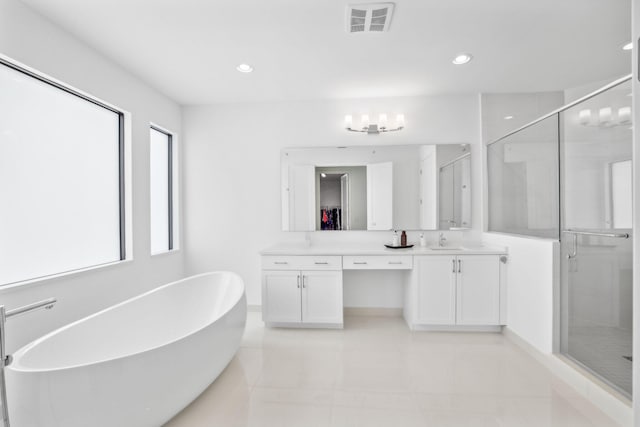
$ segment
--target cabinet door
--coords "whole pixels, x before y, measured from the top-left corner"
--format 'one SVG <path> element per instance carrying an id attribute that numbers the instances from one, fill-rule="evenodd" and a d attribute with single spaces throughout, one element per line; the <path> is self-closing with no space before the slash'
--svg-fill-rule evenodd
<path id="1" fill-rule="evenodd" d="M 417 277 L 417 292 L 418 296 L 417 313 L 417 321 L 422 324 L 441 325 L 454 325 L 456 321 L 456 261 L 455 256 L 439 255 L 430 255 L 414 258 L 414 268 L 418 268 Z"/>
<path id="2" fill-rule="evenodd" d="M 342 271 L 302 271 L 302 321 L 308 323 L 343 323 L 343 298 L 342 275 Z"/>
<path id="3" fill-rule="evenodd" d="M 366 168 L 367 184 L 367 230 L 391 230 L 393 226 L 393 162 L 368 164 Z"/>
<path id="4" fill-rule="evenodd" d="M 289 218 L 288 228 L 284 228 L 285 231 L 315 231 L 315 167 L 312 165 L 295 165 L 289 167 L 288 202 L 288 210 L 282 212 L 288 212 Z"/>
<path id="5" fill-rule="evenodd" d="M 500 294 L 499 257 L 495 255 L 468 255 L 457 257 L 458 267 L 457 294 L 457 324 L 464 325 L 498 325 L 500 318 Z"/>
<path id="6" fill-rule="evenodd" d="M 301 283 L 299 271 L 265 271 L 263 274 L 263 320 L 268 323 L 273 322 L 278 322 L 297 323 L 301 322 Z"/>

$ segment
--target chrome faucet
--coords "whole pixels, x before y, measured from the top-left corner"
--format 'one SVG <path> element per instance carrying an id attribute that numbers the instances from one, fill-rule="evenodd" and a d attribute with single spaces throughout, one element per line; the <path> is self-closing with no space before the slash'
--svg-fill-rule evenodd
<path id="1" fill-rule="evenodd" d="M 442 232 L 440 232 L 439 235 L 438 246 L 440 247 L 444 247 L 444 245 L 447 239 L 444 237 L 444 233 Z"/>
<path id="2" fill-rule="evenodd" d="M 4 370 L 5 367 L 10 365 L 12 361 L 12 357 L 10 355 L 6 355 L 5 338 L 5 323 L 8 318 L 33 311 L 41 308 L 52 309 L 57 300 L 53 297 L 48 299 L 11 310 L 6 310 L 4 305 L 0 305 L 0 403 L 2 406 L 2 415 L 4 427 L 10 427 L 9 415 L 8 410 L 7 403 L 6 382 Z"/>

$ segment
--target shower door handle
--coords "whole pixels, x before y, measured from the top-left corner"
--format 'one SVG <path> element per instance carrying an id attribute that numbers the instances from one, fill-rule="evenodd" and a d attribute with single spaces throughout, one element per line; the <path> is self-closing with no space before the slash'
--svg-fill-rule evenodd
<path id="1" fill-rule="evenodd" d="M 571 260 L 577 257 L 578 244 L 577 241 L 578 235 L 591 236 L 599 237 L 616 238 L 627 239 L 631 236 L 627 233 L 610 233 L 593 231 L 579 230 L 573 230 L 569 229 L 567 230 L 563 230 L 563 233 L 572 234 L 572 246 L 571 250 L 567 255 L 567 259 Z"/>
<path id="2" fill-rule="evenodd" d="M 569 229 L 567 230 L 563 230 L 563 233 L 567 233 L 571 234 L 575 236 L 580 235 L 595 236 L 599 237 L 620 238 L 626 239 L 631 236 L 627 233 L 612 233 L 598 232 L 578 230 L 573 230 Z"/>
<path id="3" fill-rule="evenodd" d="M 572 248 L 570 252 L 566 256 L 568 260 L 570 260 L 576 258 L 577 254 L 577 239 L 578 235 L 574 233 L 573 235 L 572 233 Z"/>

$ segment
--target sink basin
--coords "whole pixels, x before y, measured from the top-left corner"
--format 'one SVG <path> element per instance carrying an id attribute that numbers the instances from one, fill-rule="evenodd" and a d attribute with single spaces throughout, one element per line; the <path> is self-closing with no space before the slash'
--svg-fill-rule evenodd
<path id="1" fill-rule="evenodd" d="M 431 247 L 428 249 L 435 250 L 441 250 L 445 251 L 456 250 L 463 250 L 463 248 L 461 247 L 449 247 L 445 246 L 441 247 L 437 246 L 439 247 Z"/>

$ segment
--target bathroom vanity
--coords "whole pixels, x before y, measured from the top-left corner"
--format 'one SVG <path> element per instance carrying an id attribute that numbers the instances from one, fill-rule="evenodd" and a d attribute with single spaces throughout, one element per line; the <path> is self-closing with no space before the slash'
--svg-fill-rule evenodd
<path id="1" fill-rule="evenodd" d="M 381 245 L 308 246 L 296 244 L 280 244 L 262 251 L 262 313 L 265 324 L 272 327 L 316 327 L 343 328 L 343 270 L 398 270 L 397 280 L 404 289 L 403 316 L 411 330 L 499 330 L 506 320 L 506 286 L 503 266 L 506 261 L 506 250 L 486 247 L 456 248 L 434 248 L 388 249 Z"/>

